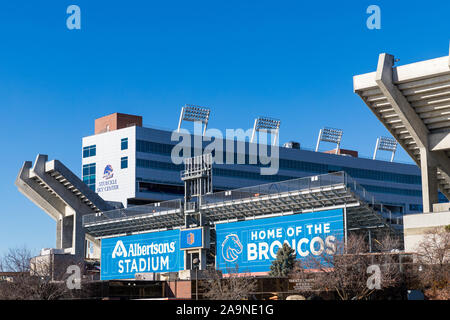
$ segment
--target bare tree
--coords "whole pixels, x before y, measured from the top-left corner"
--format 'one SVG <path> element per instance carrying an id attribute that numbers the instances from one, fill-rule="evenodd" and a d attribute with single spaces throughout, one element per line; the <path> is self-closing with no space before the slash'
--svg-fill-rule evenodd
<path id="1" fill-rule="evenodd" d="M 236 264 L 235 268 L 229 268 L 227 271 L 227 277 L 222 277 L 221 272 L 214 270 L 209 270 L 208 275 L 202 286 L 205 298 L 211 300 L 239 300 L 248 299 L 249 295 L 256 290 L 257 286 L 256 280 L 247 273 L 241 274 L 240 275 L 238 266 Z"/>
<path id="2" fill-rule="evenodd" d="M 435 228 L 427 232 L 423 240 L 419 243 L 417 251 L 417 261 L 419 265 L 419 270 L 418 274 L 420 282 L 425 290 L 425 295 L 430 299 L 435 299 L 450 300 L 450 230 L 447 228 Z"/>
<path id="3" fill-rule="evenodd" d="M 382 252 L 397 252 L 399 251 L 401 247 L 400 240 L 399 236 L 395 236 L 390 233 L 391 232 L 386 232 L 386 233 L 379 236 L 380 240 L 376 239 L 377 238 L 373 239 L 375 250 L 375 251 Z"/>
<path id="4" fill-rule="evenodd" d="M 71 262 L 62 263 L 57 267 L 62 271 L 55 274 L 55 266 L 50 259 L 33 259 L 33 255 L 31 251 L 25 247 L 21 248 L 10 249 L 0 260 L 1 271 L 6 272 L 10 272 L 14 274 L 12 281 L 0 282 L 0 299 L 7 300 L 52 300 L 73 297 L 75 292 L 71 291 L 66 284 L 66 280 L 69 275 L 65 273 L 67 267 Z"/>
<path id="5" fill-rule="evenodd" d="M 377 289 L 388 288 L 397 285 L 401 279 L 398 265 L 395 260 L 394 256 L 390 254 L 391 248 L 396 243 L 392 238 L 388 238 L 384 244 L 382 239 L 380 242 L 383 252 L 373 254 L 369 254 L 368 245 L 363 235 L 353 234 L 349 234 L 346 245 L 341 241 L 337 242 L 335 248 L 325 248 L 320 256 L 309 255 L 306 259 L 298 260 L 297 265 L 292 274 L 292 278 L 312 280 L 312 291 L 334 292 L 340 300 L 361 299 L 368 299 Z M 371 285 L 369 283 L 371 275 L 369 266 L 375 266 L 374 270 L 380 271 L 375 276 L 379 277 L 377 283 L 381 286 Z"/>

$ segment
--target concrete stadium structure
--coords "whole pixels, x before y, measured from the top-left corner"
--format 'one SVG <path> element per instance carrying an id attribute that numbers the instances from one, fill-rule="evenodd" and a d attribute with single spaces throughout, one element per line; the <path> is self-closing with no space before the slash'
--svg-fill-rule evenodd
<path id="1" fill-rule="evenodd" d="M 331 153 L 284 147 L 279 149 L 279 171 L 273 175 L 260 175 L 261 163 L 249 164 L 248 155 L 252 142 L 245 142 L 243 158 L 248 162 L 240 164 L 215 164 L 201 157 L 198 163 L 202 169 L 198 172 L 187 164 L 174 164 L 171 155 L 174 145 L 171 131 L 142 127 L 142 116 L 114 114 L 96 120 L 95 135 L 83 137 L 82 164 L 82 181 L 58 161 L 48 161 L 47 156 L 38 155 L 34 164 L 25 162 L 15 182 L 19 190 L 57 221 L 57 247 L 63 253 L 85 258 L 88 246 L 94 247 L 90 257 L 99 259 L 101 240 L 124 236 L 154 233 L 173 230 L 207 230 L 207 246 L 185 250 L 184 255 L 184 270 L 192 270 L 194 257 L 199 257 L 199 268 L 204 269 L 216 251 L 215 226 L 220 224 L 293 215 L 300 217 L 304 214 L 338 209 L 343 211 L 344 237 L 350 232 L 364 232 L 368 237 L 369 243 L 382 232 L 404 232 L 405 250 L 411 252 L 421 235 L 432 227 L 449 224 L 450 213 L 448 204 L 437 202 L 450 194 L 450 119 L 447 114 L 450 109 L 450 57 L 445 57 L 394 68 L 394 56 L 381 53 L 376 72 L 354 77 L 354 89 L 419 166 L 377 160 L 358 158 L 355 153 L 339 149 L 341 132 L 336 150 Z M 203 121 L 205 134 L 210 114 L 208 110 L 198 108 L 206 117 Z M 121 240 L 116 243 L 113 254 L 126 255 L 120 248 Z M 205 144 L 202 138 L 199 153 L 205 153 Z M 186 115 L 183 109 L 178 128 Z M 278 138 L 279 121 L 274 121 Z M 238 151 L 233 151 L 234 160 L 239 156 Z M 194 113 L 188 116 L 198 120 Z"/>
<path id="2" fill-rule="evenodd" d="M 108 203 L 91 190 L 71 171 L 58 160 L 48 161 L 48 156 L 44 155 L 38 155 L 33 166 L 30 161 L 25 162 L 18 175 L 15 183 L 19 191 L 43 210 L 56 222 L 56 249 L 60 249 L 60 253 L 76 255 L 84 258 L 85 246 L 85 238 L 96 244 L 96 249 L 100 245 L 94 238 L 85 233 L 81 223 L 83 215 L 98 212 L 110 210 L 116 208 L 120 205 L 116 203 Z"/>
<path id="3" fill-rule="evenodd" d="M 156 129 L 140 127 L 142 117 L 119 114 L 115 114 L 96 120 L 96 135 L 83 138 L 83 182 L 57 160 L 48 161 L 47 156 L 39 154 L 33 167 L 31 162 L 25 162 L 16 181 L 18 189 L 57 221 L 57 249 L 63 249 L 59 253 L 74 254 L 80 257 L 100 258 L 101 239 L 126 235 L 203 226 L 211 227 L 211 241 L 214 251 L 214 228 L 216 224 L 329 210 L 338 208 L 344 211 L 345 234 L 363 230 L 369 238 L 376 237 L 380 231 L 402 231 L 402 215 L 407 212 L 417 212 L 420 199 L 418 192 L 420 179 L 417 167 L 407 164 L 360 158 L 350 156 L 340 149 L 334 154 L 282 147 L 280 151 L 280 169 L 277 175 L 261 176 L 258 171 L 261 166 L 246 164 L 215 164 L 210 168 L 214 181 L 209 191 L 198 194 L 194 201 L 186 197 L 187 184 L 185 174 L 179 175 L 185 167 L 171 163 L 170 152 L 175 144 L 170 139 L 170 132 Z M 206 268 L 207 259 L 204 251 L 193 251 L 202 255 L 200 269 Z M 246 152 L 251 147 L 247 141 Z"/>
<path id="4" fill-rule="evenodd" d="M 376 72 L 354 76 L 354 90 L 362 99 L 379 120 L 398 141 L 420 168 L 422 183 L 423 209 L 424 215 L 407 216 L 404 221 L 405 247 L 406 251 L 414 251 L 419 237 L 432 227 L 450 225 L 450 217 L 449 206 L 445 204 L 438 204 L 438 190 L 449 199 L 450 192 L 450 55 L 438 58 L 395 67 L 395 59 L 393 55 L 380 53 Z"/>

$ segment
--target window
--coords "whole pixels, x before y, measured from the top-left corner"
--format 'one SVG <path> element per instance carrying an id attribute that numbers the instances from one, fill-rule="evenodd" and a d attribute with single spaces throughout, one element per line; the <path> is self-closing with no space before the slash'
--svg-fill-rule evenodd
<path id="1" fill-rule="evenodd" d="M 89 146 L 83 147 L 83 158 L 91 157 L 96 155 L 96 145 L 93 145 Z"/>
<path id="2" fill-rule="evenodd" d="M 94 163 L 89 164 L 83 165 L 83 171 L 82 173 L 83 177 L 83 181 L 91 190 L 95 191 L 96 175 L 96 164 Z"/>
<path id="3" fill-rule="evenodd" d="M 213 168 L 213 175 L 216 176 L 230 177 L 263 181 L 270 182 L 274 182 L 298 178 L 294 176 L 276 175 L 261 175 L 257 172 L 245 171 L 221 168 Z M 421 197 L 421 189 L 404 189 L 391 187 L 370 185 L 362 184 L 361 186 L 370 192 L 401 195 L 417 197 Z M 176 165 L 170 162 L 163 162 L 137 158 L 136 161 L 136 166 L 142 168 L 165 170 L 174 171 L 179 171 L 183 170 L 183 165 Z"/>
<path id="4" fill-rule="evenodd" d="M 174 185 L 162 184 L 154 183 L 139 181 L 138 184 L 138 191 L 141 192 L 153 192 L 162 193 L 160 192 L 180 195 L 184 195 L 184 187 L 181 185 Z"/>
<path id="5" fill-rule="evenodd" d="M 129 168 L 128 167 L 128 157 L 122 157 L 121 160 L 121 169 Z"/>
<path id="6" fill-rule="evenodd" d="M 121 139 L 121 150 L 127 150 L 128 148 L 128 138 L 125 138 Z"/>

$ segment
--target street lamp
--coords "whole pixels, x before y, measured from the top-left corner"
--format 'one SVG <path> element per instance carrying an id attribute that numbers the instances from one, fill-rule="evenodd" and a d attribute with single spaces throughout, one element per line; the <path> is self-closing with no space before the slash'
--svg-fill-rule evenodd
<path id="1" fill-rule="evenodd" d="M 193 262 L 194 269 L 195 267 L 196 275 L 195 279 L 196 281 L 196 300 L 198 300 L 198 270 L 199 262 L 200 262 L 198 258 L 194 258 L 192 264 Z"/>

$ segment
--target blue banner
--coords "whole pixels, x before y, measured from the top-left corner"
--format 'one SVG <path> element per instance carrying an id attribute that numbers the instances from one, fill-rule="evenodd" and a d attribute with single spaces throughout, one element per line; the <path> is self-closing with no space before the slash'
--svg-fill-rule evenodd
<path id="1" fill-rule="evenodd" d="M 180 230 L 180 248 L 183 249 L 199 248 L 203 247 L 203 229 L 202 228 L 198 228 L 194 229 Z"/>
<path id="2" fill-rule="evenodd" d="M 325 252 L 330 252 L 336 249 L 337 242 L 343 239 L 344 230 L 342 209 L 299 214 L 229 223 L 220 224 L 216 225 L 216 236 L 217 240 L 216 251 L 216 268 L 226 273 L 238 266 L 238 273 L 257 272 L 269 272 L 272 261 L 276 259 L 276 253 L 285 241 L 295 250 L 297 259 L 303 259 L 311 255 L 319 257 Z"/>
<path id="3" fill-rule="evenodd" d="M 184 264 L 183 253 L 180 249 L 179 241 L 180 237 L 180 230 L 171 230 L 169 231 L 157 232 L 112 238 L 102 239 L 101 244 L 101 280 L 122 279 L 130 279 L 134 278 L 136 273 L 144 273 L 175 272 L 183 269 Z"/>

